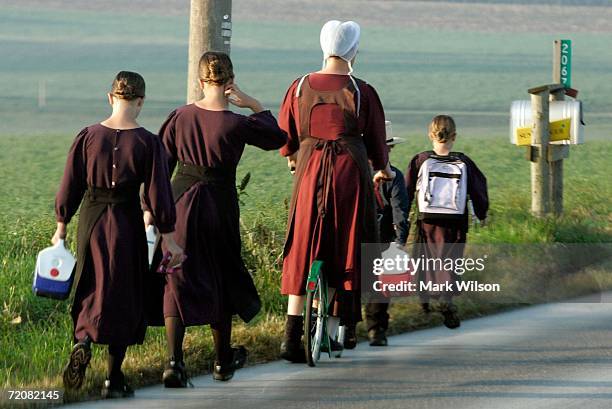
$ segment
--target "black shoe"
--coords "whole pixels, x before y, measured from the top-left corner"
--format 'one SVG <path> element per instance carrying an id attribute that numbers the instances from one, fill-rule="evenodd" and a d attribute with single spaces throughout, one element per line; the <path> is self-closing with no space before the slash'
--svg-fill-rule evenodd
<path id="1" fill-rule="evenodd" d="M 162 376 L 162 380 L 166 388 L 186 388 L 190 382 L 186 372 L 184 362 L 174 360 L 174 358 L 171 358 L 166 366 Z"/>
<path id="2" fill-rule="evenodd" d="M 452 304 L 444 303 L 440 305 L 440 311 L 443 316 L 443 323 L 447 328 L 451 329 L 455 329 L 460 327 L 460 319 L 457 313 L 457 307 Z"/>
<path id="3" fill-rule="evenodd" d="M 346 325 L 345 328 L 344 349 L 348 349 L 351 350 L 355 348 L 357 344 L 356 327 L 355 325 Z"/>
<path id="4" fill-rule="evenodd" d="M 101 394 L 102 399 L 110 399 L 125 398 L 129 398 L 134 396 L 134 392 L 132 388 L 126 383 L 122 373 L 120 380 L 111 382 L 111 380 L 107 379 L 105 381 L 102 389 Z"/>
<path id="5" fill-rule="evenodd" d="M 78 389 L 82 386 L 85 376 L 86 369 L 91 359 L 91 352 L 90 341 L 86 339 L 75 344 L 70 355 L 69 363 L 66 366 L 63 373 L 63 381 L 65 389 Z"/>
<path id="6" fill-rule="evenodd" d="M 213 379 L 219 381 L 229 381 L 233 377 L 235 370 L 242 368 L 245 364 L 247 359 L 248 353 L 244 346 L 240 346 L 236 348 L 232 348 L 233 357 L 231 362 L 225 363 L 221 363 L 217 361 L 214 362 L 213 373 Z"/>
<path id="7" fill-rule="evenodd" d="M 369 345 L 372 346 L 386 346 L 388 345 L 388 341 L 386 337 L 385 331 L 381 329 L 371 329 L 368 333 Z"/>
<path id="8" fill-rule="evenodd" d="M 333 352 L 339 352 L 344 350 L 344 346 L 340 343 L 330 338 L 331 350 Z M 327 345 L 321 345 L 321 352 L 328 352 L 328 348 Z"/>
<path id="9" fill-rule="evenodd" d="M 306 363 L 306 352 L 304 346 L 302 342 L 294 343 L 287 340 L 282 342 L 280 349 L 280 354 L 281 358 L 294 363 Z"/>

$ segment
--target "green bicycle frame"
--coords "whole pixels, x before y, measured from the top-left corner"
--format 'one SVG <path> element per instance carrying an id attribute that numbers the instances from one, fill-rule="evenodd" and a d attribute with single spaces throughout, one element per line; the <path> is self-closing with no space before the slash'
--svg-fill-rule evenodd
<path id="1" fill-rule="evenodd" d="M 312 264 L 309 273 L 306 285 L 306 291 L 311 293 L 316 290 L 317 281 L 321 278 L 322 291 L 323 300 L 319 300 L 318 307 L 320 310 L 322 307 L 322 316 L 323 316 L 325 332 L 320 345 L 328 347 L 328 353 L 331 358 L 331 344 L 327 333 L 328 301 L 328 290 L 327 281 L 321 275 L 322 271 L 323 262 L 319 260 L 315 260 Z"/>

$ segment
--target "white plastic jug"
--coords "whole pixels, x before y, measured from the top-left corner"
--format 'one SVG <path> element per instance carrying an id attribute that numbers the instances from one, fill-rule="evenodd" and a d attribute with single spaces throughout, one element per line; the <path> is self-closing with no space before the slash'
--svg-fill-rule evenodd
<path id="1" fill-rule="evenodd" d="M 74 257 L 65 247 L 64 240 L 59 240 L 56 244 L 43 250 L 38 254 L 34 276 L 33 290 L 36 295 L 60 299 L 65 299 L 70 292 L 73 276 L 73 271 L 76 261 Z"/>
<path id="2" fill-rule="evenodd" d="M 148 255 L 149 265 L 151 265 L 153 258 L 158 239 L 158 237 L 156 229 L 153 225 L 149 225 L 146 229 L 146 234 L 148 249 Z"/>

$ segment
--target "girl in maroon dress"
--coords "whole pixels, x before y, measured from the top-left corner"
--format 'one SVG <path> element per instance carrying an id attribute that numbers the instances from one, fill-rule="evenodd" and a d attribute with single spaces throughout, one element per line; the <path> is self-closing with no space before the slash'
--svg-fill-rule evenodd
<path id="1" fill-rule="evenodd" d="M 331 292 L 337 291 L 337 317 L 330 317 L 328 330 L 333 338 L 341 318 L 351 329 L 360 316 L 360 243 L 377 243 L 377 233 L 372 179 L 368 159 L 376 172 L 375 180 L 393 178 L 385 143 L 385 120 L 382 105 L 374 88 L 362 80 L 352 77 L 351 72 L 359 41 L 359 26 L 353 22 L 331 21 L 325 24 L 321 32 L 321 44 L 324 54 L 324 68 L 294 81 L 284 99 L 279 116 L 280 126 L 288 132 L 288 142 L 281 150 L 281 154 L 287 157 L 290 168 L 295 168 L 295 179 L 290 208 L 284 255 L 281 292 L 289 296 L 284 342 L 281 346 L 281 357 L 293 362 L 305 362 L 305 353 L 301 340 L 303 332 L 303 312 L 306 279 L 313 260 L 322 260 Z M 354 347 L 354 334 L 349 334 L 349 347 Z"/>
<path id="2" fill-rule="evenodd" d="M 260 300 L 252 279 L 241 257 L 241 242 L 239 226 L 239 208 L 235 179 L 236 169 L 246 144 L 253 145 L 265 150 L 279 149 L 286 141 L 286 134 L 278 127 L 275 117 L 255 99 L 242 92 L 235 83 L 231 60 L 225 53 L 206 52 L 199 62 L 199 76 L 205 98 L 172 111 L 159 132 L 170 161 L 170 169 L 178 168 L 172 184 L 177 211 L 176 238 L 188 256 L 179 272 L 166 274 L 163 291 L 158 297 L 154 320 L 158 324 L 165 324 L 170 358 L 163 376 L 165 387 L 185 387 L 187 382 L 183 360 L 182 342 L 186 326 L 210 324 L 214 338 L 216 357 L 213 370 L 214 380 L 229 381 L 236 369 L 243 365 L 246 358 L 245 348 L 230 348 L 232 315 L 237 314 L 246 322 L 250 321 L 260 310 Z M 228 109 L 229 104 L 250 108 L 254 113 L 250 116 L 239 115 Z"/>
<path id="3" fill-rule="evenodd" d="M 454 121 L 450 116 L 440 115 L 434 118 L 429 127 L 429 136 L 433 145 L 433 150 L 422 152 L 414 156 L 410 162 L 405 178 L 408 194 L 409 208 L 416 196 L 420 169 L 424 162 L 433 155 L 444 158 L 453 158 L 462 162 L 466 165 L 467 177 L 467 194 L 472 202 L 475 215 L 484 226 L 489 204 L 486 178 L 473 161 L 465 154 L 458 152 L 451 152 L 456 136 L 456 129 Z M 417 222 L 417 233 L 415 251 L 415 257 L 424 256 L 428 258 L 458 258 L 463 256 L 463 245 L 466 241 L 468 228 L 468 207 L 466 202 L 465 212 L 460 215 L 419 214 Z M 434 298 L 439 300 L 439 310 L 444 318 L 444 325 L 452 329 L 461 326 L 456 306 L 452 302 L 452 297 L 459 295 L 457 291 L 443 291 L 441 292 L 424 292 L 420 294 L 423 309 L 428 313 L 430 309 L 429 300 Z M 421 269 L 418 273 L 420 282 L 451 283 L 456 290 L 455 283 L 459 278 L 454 271 L 442 270 L 425 270 Z"/>
<path id="4" fill-rule="evenodd" d="M 121 368 L 128 345 L 142 344 L 146 327 L 143 298 L 144 282 L 148 273 L 147 247 L 139 191 L 143 185 L 142 198 L 152 213 L 173 257 L 169 265 L 178 265 L 183 250 L 175 244 L 172 235 L 175 222 L 175 210 L 170 187 L 166 157 L 159 139 L 135 122 L 144 102 L 145 86 L 143 78 L 137 73 L 123 71 L 117 74 L 108 97 L 113 114 L 103 122 L 84 128 L 77 136 L 70 150 L 55 204 L 57 222 L 57 229 L 52 239 L 53 244 L 66 237 L 66 227 L 80 206 L 77 240 L 78 247 L 75 285 L 76 289 L 72 310 L 75 344 L 63 377 L 66 389 L 80 388 L 91 356 L 90 342 L 108 345 L 108 362 L 107 377 L 102 390 L 103 398 L 130 397 L 134 393 L 126 383 Z"/>

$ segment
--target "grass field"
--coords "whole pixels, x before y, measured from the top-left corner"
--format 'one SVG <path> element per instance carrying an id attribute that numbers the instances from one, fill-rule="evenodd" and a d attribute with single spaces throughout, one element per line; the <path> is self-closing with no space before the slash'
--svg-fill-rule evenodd
<path id="1" fill-rule="evenodd" d="M 39 137 L 0 138 L 0 150 L 3 166 L 0 171 L 1 180 L 11 180 L 11 184 L 2 186 L 4 199 L 0 207 L 0 267 L 0 297 L 2 304 L 0 315 L 0 385 L 60 386 L 60 372 L 70 348 L 70 323 L 67 303 L 35 298 L 30 289 L 36 251 L 46 246 L 53 231 L 52 199 L 61 171 L 64 152 L 72 137 L 45 138 L 45 143 L 34 143 Z M 607 162 L 611 151 L 604 141 L 596 141 L 573 149 L 570 159 L 566 161 L 566 215 L 558 220 L 538 220 L 529 215 L 529 166 L 522 149 L 511 146 L 502 138 L 466 138 L 459 141 L 457 148 L 469 153 L 488 176 L 492 204 L 490 225 L 471 233 L 470 240 L 476 243 L 583 243 L 611 241 L 611 205 L 609 200 L 612 190 L 607 177 Z M 284 160 L 275 154 L 248 149 L 239 170 L 239 176 L 251 171 L 252 179 L 244 198 L 243 219 L 244 256 L 264 299 L 265 311 L 251 325 L 238 325 L 233 341 L 248 345 L 255 362 L 276 357 L 282 326 L 283 297 L 278 294 L 280 273 L 278 261 L 283 239 L 285 219 L 285 201 L 290 192 L 291 178 L 286 171 Z M 158 329 L 150 329 L 145 345 L 131 349 L 126 365 L 128 375 L 136 385 L 158 381 L 165 354 L 163 333 Z M 205 371 L 212 353 L 208 329 L 191 329 L 187 338 L 187 362 L 194 372 Z M 395 306 L 392 330 L 397 331 L 437 324 L 428 320 L 411 304 Z M 425 137 L 413 135 L 393 152 L 393 160 L 401 169 L 405 167 L 411 155 L 427 146 Z M 84 395 L 69 397 L 78 400 L 89 394 L 96 394 L 104 373 L 104 350 L 97 347 Z M 461 306 L 464 316 L 484 314 L 505 306 L 467 302 Z M 609 278 L 609 264 L 596 273 Z"/>
<path id="2" fill-rule="evenodd" d="M 419 26 L 412 16 L 404 28 L 395 16 L 386 28 L 381 21 L 365 25 L 357 73 L 377 87 L 395 132 L 409 140 L 392 151 L 392 162 L 404 171 L 412 155 L 429 147 L 423 131 L 432 115 L 444 112 L 456 116 L 460 133 L 456 149 L 469 153 L 488 177 L 491 200 L 490 225 L 471 231 L 470 241 L 477 243 L 608 243 L 612 241 L 612 213 L 609 157 L 612 153 L 609 140 L 612 117 L 603 84 L 612 82 L 612 55 L 609 51 L 612 33 L 597 29 L 595 34 L 576 24 L 575 32 L 563 33 L 501 30 L 484 35 L 479 27 L 456 29 Z M 183 102 L 185 91 L 187 15 L 155 11 L 145 15 L 87 10 L 93 2 L 77 1 L 82 8 L 63 10 L 51 7 L 25 11 L 16 1 L 0 7 L 0 234 L 0 386 L 60 386 L 60 373 L 71 346 L 71 324 L 68 317 L 69 303 L 34 298 L 30 288 L 36 253 L 47 246 L 54 228 L 53 197 L 60 178 L 68 146 L 81 126 L 101 120 L 107 111 L 103 96 L 115 71 L 129 68 L 143 73 L 149 91 L 141 122 L 154 131 L 168 112 Z M 574 84 L 579 88 L 587 110 L 587 144 L 574 147 L 565 163 L 565 215 L 559 219 L 535 219 L 530 215 L 529 164 L 524 158 L 524 150 L 510 145 L 506 137 L 508 104 L 514 99 L 526 98 L 526 88 L 550 81 L 550 42 L 561 35 L 575 40 Z M 246 149 L 237 176 L 252 173 L 242 208 L 244 255 L 264 300 L 264 311 L 251 325 L 238 324 L 233 340 L 250 348 L 254 362 L 275 359 L 282 329 L 283 297 L 279 296 L 279 257 L 284 236 L 286 205 L 292 182 L 284 161 L 277 153 Z M 232 50 L 238 81 L 275 111 L 289 83 L 303 73 L 319 67 L 318 19 L 254 21 L 265 13 L 253 7 L 252 13 L 237 13 Z M 161 329 L 150 329 L 145 345 L 129 350 L 126 372 L 136 386 L 158 381 L 165 357 L 165 342 Z M 187 337 L 187 365 L 195 372 L 205 372 L 212 354 L 211 338 L 207 328 L 191 329 Z M 428 320 L 412 305 L 395 305 L 391 331 L 401 331 L 440 323 Z M 72 400 L 96 394 L 104 374 L 104 350 L 96 347 L 84 394 L 68 397 Z M 489 313 L 503 306 L 464 301 L 460 308 L 465 317 Z M 40 108 L 36 105 L 39 80 L 47 83 L 47 107 Z M 612 267 L 609 263 L 590 267 L 592 276 L 607 277 Z M 468 14 L 470 5 L 454 5 L 453 12 Z M 347 2 L 339 2 L 338 10 L 346 13 Z M 435 15 L 435 6 L 418 3 Z M 503 19 L 504 6 L 500 6 L 496 18 Z M 382 9 L 393 2 L 374 2 Z"/>
<path id="3" fill-rule="evenodd" d="M 508 32 L 509 24 L 501 24 L 498 32 L 482 32 L 484 24 L 454 31 L 451 24 L 404 26 L 395 21 L 388 25 L 382 16 L 390 14 L 387 9 L 376 22 L 364 26 L 356 73 L 376 87 L 386 108 L 388 118 L 412 133 L 421 132 L 435 113 L 445 112 L 455 115 L 465 133 L 483 136 L 504 135 L 507 131 L 509 105 L 513 99 L 528 99 L 527 88 L 549 82 L 551 78 L 551 43 L 557 37 L 571 38 L 574 43 L 573 82 L 584 102 L 589 138 L 608 137 L 612 121 L 605 84 L 612 82 L 612 55 L 608 50 L 612 37 L 611 32 L 587 32 L 584 27 L 593 11 L 572 25 L 576 32 L 542 32 L 525 27 L 524 32 Z M 186 94 L 187 15 L 113 13 L 106 11 L 40 9 L 26 13 L 20 8 L 0 6 L 0 110 L 0 135 L 43 135 L 74 134 L 85 124 L 97 121 L 107 109 L 104 95 L 114 74 L 122 68 L 140 71 L 148 82 L 147 101 L 142 120 L 145 126 L 156 131 L 167 113 L 183 102 Z M 289 84 L 297 77 L 320 66 L 321 55 L 318 43 L 318 34 L 323 16 L 315 15 L 311 21 L 288 21 L 260 15 L 262 8 L 252 7 L 257 20 L 246 12 L 239 13 L 233 31 L 232 53 L 239 83 L 273 110 L 277 109 Z M 46 82 L 47 106 L 37 107 L 39 81 Z M 505 13 L 503 8 L 495 14 L 496 19 L 516 18 L 514 9 Z M 288 7 L 278 2 L 273 11 L 284 17 Z M 466 15 L 473 5 L 454 5 Z M 339 2 L 344 14 L 346 2 Z M 409 22 L 417 20 L 409 13 Z M 437 9 L 426 11 L 434 16 Z"/>

